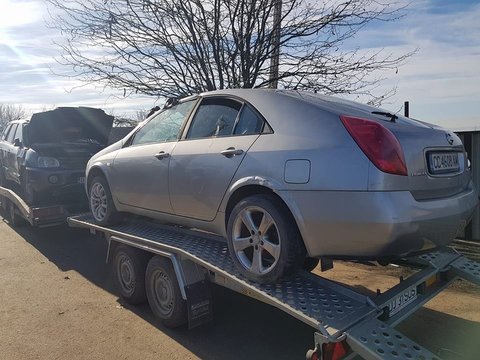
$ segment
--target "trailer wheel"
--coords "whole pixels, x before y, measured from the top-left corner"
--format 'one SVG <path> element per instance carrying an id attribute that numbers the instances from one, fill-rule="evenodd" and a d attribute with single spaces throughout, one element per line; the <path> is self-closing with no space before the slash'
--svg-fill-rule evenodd
<path id="1" fill-rule="evenodd" d="M 121 220 L 121 214 L 116 210 L 111 193 L 108 183 L 104 176 L 96 176 L 89 185 L 89 203 L 91 212 L 96 222 L 101 225 L 113 225 L 119 223 Z"/>
<path id="2" fill-rule="evenodd" d="M 241 273 L 249 279 L 259 283 L 275 283 L 284 276 L 292 274 L 295 270 L 301 267 L 304 261 L 306 251 L 301 237 L 294 220 L 285 205 L 273 195 L 259 194 L 244 198 L 233 208 L 228 221 L 227 230 L 228 246 L 231 257 Z"/>
<path id="3" fill-rule="evenodd" d="M 113 258 L 114 276 L 116 285 L 120 292 L 121 297 L 129 304 L 140 304 L 146 302 L 145 283 L 145 272 L 148 260 L 148 254 L 138 249 L 122 244 L 116 247 Z"/>
<path id="4" fill-rule="evenodd" d="M 188 319 L 187 306 L 186 302 L 182 297 L 176 275 L 172 264 L 170 260 L 166 258 L 158 256 L 154 256 L 150 260 L 147 266 L 146 274 L 145 278 L 147 299 L 154 314 L 166 327 L 173 328 L 179 327 L 187 323 Z"/>

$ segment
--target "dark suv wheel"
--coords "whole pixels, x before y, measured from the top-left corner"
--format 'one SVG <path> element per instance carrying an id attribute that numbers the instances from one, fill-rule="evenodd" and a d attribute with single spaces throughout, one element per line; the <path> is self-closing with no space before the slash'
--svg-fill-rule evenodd
<path id="1" fill-rule="evenodd" d="M 284 276 L 290 274 L 302 265 L 305 258 L 305 248 L 296 225 L 286 206 L 274 195 L 260 194 L 247 197 L 240 201 L 233 209 L 230 215 L 227 227 L 228 243 L 229 250 L 234 262 L 243 275 L 249 279 L 261 283 L 274 283 Z"/>

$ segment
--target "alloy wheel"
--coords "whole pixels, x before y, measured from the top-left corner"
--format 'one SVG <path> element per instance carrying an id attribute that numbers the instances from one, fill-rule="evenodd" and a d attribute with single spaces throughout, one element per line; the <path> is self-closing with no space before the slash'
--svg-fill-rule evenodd
<path id="1" fill-rule="evenodd" d="M 259 275 L 266 274 L 274 268 L 280 257 L 281 245 L 281 237 L 274 219 L 266 210 L 260 207 L 250 206 L 240 211 L 235 219 L 232 232 L 232 243 L 235 255 L 243 267 L 252 273 Z"/>
<path id="2" fill-rule="evenodd" d="M 107 195 L 105 189 L 101 183 L 97 182 L 92 185 L 90 193 L 90 203 L 92 212 L 94 216 L 97 221 L 101 221 L 105 219 L 107 212 Z"/>

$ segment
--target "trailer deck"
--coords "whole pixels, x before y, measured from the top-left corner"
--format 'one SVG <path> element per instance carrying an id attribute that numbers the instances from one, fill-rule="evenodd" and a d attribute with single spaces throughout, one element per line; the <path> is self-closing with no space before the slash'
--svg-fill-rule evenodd
<path id="1" fill-rule="evenodd" d="M 393 288 L 372 298 L 359 293 L 346 286 L 305 271 L 300 271 L 294 276 L 272 285 L 263 285 L 249 281 L 239 273 L 230 257 L 225 241 L 219 237 L 206 233 L 162 225 L 147 221 L 133 221 L 113 226 L 105 227 L 95 224 L 91 215 L 82 215 L 68 218 L 69 226 L 89 229 L 92 233 L 99 232 L 105 234 L 110 246 L 112 242 L 123 243 L 152 253 L 170 257 L 173 261 L 179 279 L 182 296 L 186 299 L 186 287 L 188 283 L 182 274 L 181 261 L 189 261 L 205 270 L 205 280 L 218 284 L 276 307 L 315 329 L 315 347 L 320 350 L 324 344 L 346 342 L 354 353 L 368 359 L 439 359 L 435 355 L 398 332 L 393 327 L 419 308 L 426 302 L 438 294 L 454 280 L 459 277 L 480 285 L 480 263 L 472 261 L 448 248 L 403 261 L 402 264 L 419 269 L 416 273 L 407 279 L 403 279 Z"/>

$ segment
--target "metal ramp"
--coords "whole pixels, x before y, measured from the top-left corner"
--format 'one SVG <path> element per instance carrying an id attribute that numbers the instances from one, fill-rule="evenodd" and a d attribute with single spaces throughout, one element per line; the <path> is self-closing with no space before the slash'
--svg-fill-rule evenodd
<path id="1" fill-rule="evenodd" d="M 455 261 L 451 264 L 452 270 L 457 276 L 473 283 L 480 286 L 480 263 L 477 262 L 464 257 L 461 257 Z"/>
<path id="2" fill-rule="evenodd" d="M 128 222 L 114 226 L 104 227 L 95 224 L 90 214 L 68 218 L 69 226 L 87 228 L 92 232 L 100 232 L 105 234 L 107 238 L 159 254 L 168 252 L 199 265 L 207 270 L 210 281 L 271 305 L 283 311 L 316 329 L 315 344 L 317 349 L 326 343 L 346 342 L 354 352 L 367 359 L 439 359 L 438 357 L 398 332 L 393 327 L 437 294 L 456 278 L 460 277 L 478 284 L 480 280 L 480 264 L 467 259 L 450 249 L 422 255 L 412 259 L 405 260 L 404 263 L 420 268 L 420 271 L 376 298 L 371 298 L 354 291 L 343 285 L 304 271 L 299 271 L 294 277 L 288 278 L 276 284 L 264 285 L 249 281 L 239 273 L 229 255 L 226 243 L 222 238 L 206 233 L 141 221 Z M 396 300 L 405 290 L 415 288 L 419 296 L 397 313 L 389 315 L 388 303 Z M 429 279 L 434 279 L 432 286 L 425 286 Z"/>
<path id="3" fill-rule="evenodd" d="M 421 360 L 441 359 L 428 350 L 420 346 L 402 334 L 377 319 L 370 319 L 354 327 L 346 332 L 347 336 L 347 341 L 355 353 L 367 359 L 407 359 L 412 360 L 414 359 Z"/>

